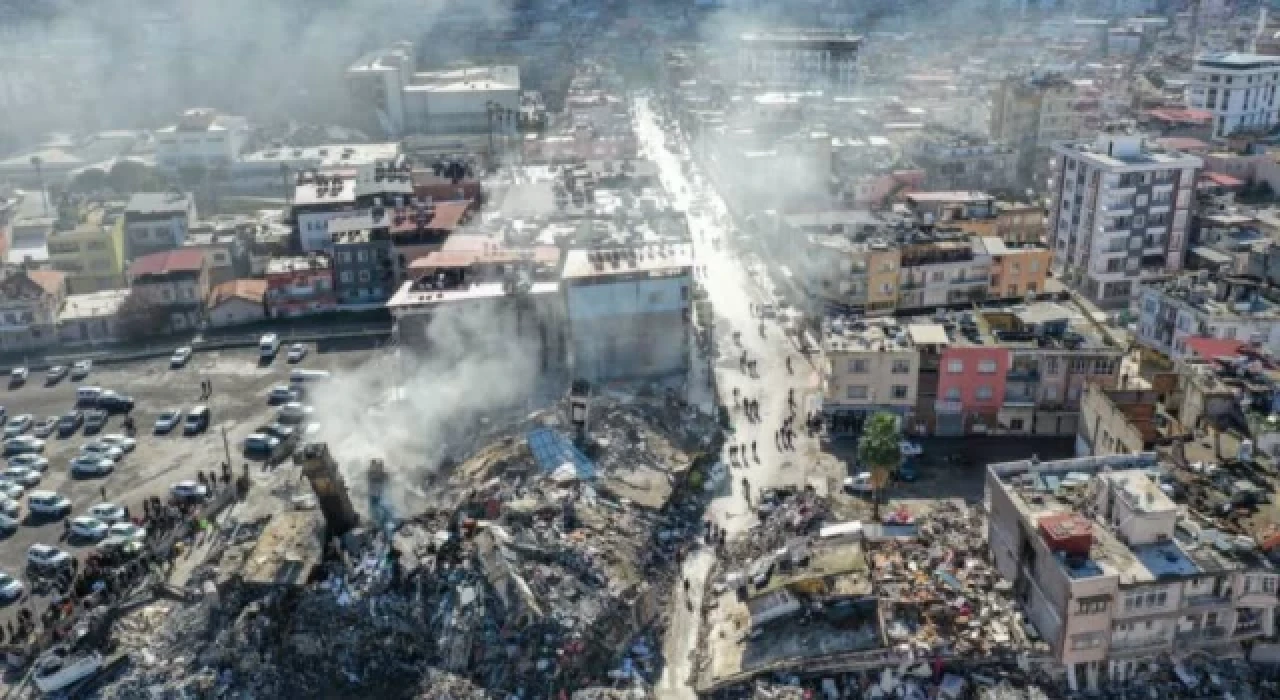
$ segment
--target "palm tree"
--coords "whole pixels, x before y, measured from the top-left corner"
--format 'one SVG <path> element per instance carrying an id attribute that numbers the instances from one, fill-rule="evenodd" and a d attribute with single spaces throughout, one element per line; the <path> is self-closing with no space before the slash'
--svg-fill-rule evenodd
<path id="1" fill-rule="evenodd" d="M 873 518 L 879 521 L 880 490 L 886 486 L 890 476 L 902 460 L 897 416 L 890 413 L 881 412 L 870 417 L 864 424 L 857 451 L 859 462 L 871 469 L 873 492 Z"/>
<path id="2" fill-rule="evenodd" d="M 39 187 L 43 201 L 43 210 L 46 217 L 49 215 L 48 200 L 48 196 L 45 190 L 45 186 L 42 169 L 43 161 L 39 155 L 34 155 L 30 157 L 30 163 L 36 171 Z"/>

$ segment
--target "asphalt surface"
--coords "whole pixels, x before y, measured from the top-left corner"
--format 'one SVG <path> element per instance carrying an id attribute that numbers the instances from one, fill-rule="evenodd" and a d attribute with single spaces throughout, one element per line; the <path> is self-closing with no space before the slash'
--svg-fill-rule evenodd
<path id="1" fill-rule="evenodd" d="M 131 513 L 141 513 L 143 500 L 153 495 L 166 499 L 171 485 L 185 479 L 195 479 L 198 471 L 218 471 L 229 450 L 236 475 L 246 461 L 241 454 L 242 441 L 258 427 L 273 421 L 279 407 L 267 405 L 267 393 L 273 385 L 286 384 L 294 366 L 338 372 L 365 363 L 372 348 L 354 343 L 346 345 L 310 346 L 308 355 L 297 365 L 287 364 L 284 347 L 271 363 L 261 362 L 256 348 L 218 351 L 194 355 L 186 367 L 171 370 L 167 358 L 95 369 L 87 378 L 76 382 L 65 380 L 47 387 L 44 375 L 34 373 L 25 386 L 0 390 L 0 402 L 10 417 L 27 413 L 39 418 L 60 415 L 74 407 L 77 387 L 94 385 L 134 397 L 137 448 L 123 457 L 109 476 L 89 479 L 72 478 L 68 464 L 84 444 L 98 438 L 81 430 L 66 438 L 50 435 L 44 454 L 50 464 L 40 483 L 28 489 L 52 490 L 72 500 L 72 517 L 103 501 L 103 489 L 108 502 L 129 507 Z M 97 542 L 66 540 L 61 519 L 27 519 L 26 498 L 22 498 L 24 524 L 13 534 L 0 541 L 0 570 L 23 579 L 27 574 L 26 551 L 34 542 L 55 545 L 82 558 Z M 156 416 L 167 409 L 189 410 L 200 402 L 210 406 L 210 428 L 201 435 L 183 436 L 181 426 L 165 436 L 152 434 Z M 100 434 L 123 433 L 123 416 L 112 416 Z M 213 393 L 207 401 L 199 401 L 201 380 L 212 381 Z M 20 607 L 10 601 L 0 613 L 0 626 Z M 267 479 L 257 464 L 250 469 L 255 482 Z M 41 599 L 21 601 L 38 609 Z"/>

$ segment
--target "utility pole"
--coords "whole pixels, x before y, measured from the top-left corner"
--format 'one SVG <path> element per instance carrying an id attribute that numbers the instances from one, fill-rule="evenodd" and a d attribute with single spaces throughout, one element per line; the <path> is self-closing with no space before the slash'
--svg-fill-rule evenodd
<path id="1" fill-rule="evenodd" d="M 229 442 L 227 436 L 227 432 L 224 424 L 221 428 L 221 436 L 227 465 L 229 468 L 233 464 L 229 447 Z"/>

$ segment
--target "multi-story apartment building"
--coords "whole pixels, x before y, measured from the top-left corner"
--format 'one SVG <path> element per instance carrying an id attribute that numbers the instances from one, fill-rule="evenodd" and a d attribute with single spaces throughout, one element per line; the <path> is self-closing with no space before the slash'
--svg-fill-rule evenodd
<path id="1" fill-rule="evenodd" d="M 1188 354 L 1187 340 L 1196 337 L 1207 337 L 1259 344 L 1275 352 L 1280 352 L 1280 289 L 1270 283 L 1246 277 L 1222 277 L 1211 281 L 1206 270 L 1187 274 L 1161 284 L 1144 287 L 1141 292 L 1137 339 L 1141 343 L 1173 358 L 1181 358 Z"/>
<path id="2" fill-rule="evenodd" d="M 988 543 L 998 572 L 1009 581 L 1028 618 L 1065 669 L 1071 689 L 1095 691 L 1106 682 L 1128 680 L 1143 663 L 1164 656 L 1197 652 L 1228 653 L 1242 642 L 1273 634 L 1278 573 L 1252 537 L 1226 533 L 1225 525 L 1182 512 L 1152 475 L 1163 471 L 1153 452 L 1041 462 L 1035 460 L 993 464 L 987 467 Z"/>
<path id="3" fill-rule="evenodd" d="M 912 156 L 914 163 L 926 172 L 924 184 L 927 189 L 947 191 L 981 189 L 986 190 L 1015 188 L 1018 184 L 1018 150 L 1006 144 L 970 136 L 959 136 L 949 139 L 932 139 L 916 147 Z"/>
<path id="4" fill-rule="evenodd" d="M 834 318 L 824 322 L 823 343 L 825 363 L 823 382 L 823 414 L 833 434 L 859 434 L 865 417 L 878 412 L 891 412 L 908 420 L 916 405 L 920 354 L 912 342 L 908 327 L 889 318 L 861 320 Z"/>
<path id="5" fill-rule="evenodd" d="M 1017 177 L 1022 186 L 1039 190 L 1044 183 L 1051 146 L 1054 142 L 1079 138 L 1095 126 L 1098 120 L 1098 102 L 1089 89 L 1055 74 L 1026 76 L 1011 76 L 1000 83 L 993 100 L 990 134 L 993 140 L 1004 143 L 1018 150 Z"/>
<path id="6" fill-rule="evenodd" d="M 1280 56 L 1237 53 L 1213 53 L 1198 56 L 1194 62 L 1191 79 L 1185 93 L 1187 104 L 1190 108 L 1206 110 L 1213 114 L 1212 135 L 1215 139 L 1225 137 L 1238 130 L 1254 130 L 1264 132 L 1280 122 L 1280 103 L 1277 99 L 1277 88 L 1280 81 Z"/>
<path id="7" fill-rule="evenodd" d="M 125 209 L 124 249 L 125 259 L 131 261 L 146 255 L 175 249 L 182 245 L 190 227 L 197 219 L 195 200 L 190 194 L 179 192 L 135 193 L 130 199 Z"/>
<path id="8" fill-rule="evenodd" d="M 384 215 L 383 221 L 363 220 L 363 216 L 336 219 L 330 223 L 332 241 L 333 277 L 338 303 L 357 304 L 385 302 L 399 285 L 390 233 L 390 223 Z"/>
<path id="9" fill-rule="evenodd" d="M 173 331 L 195 328 L 203 317 L 204 306 L 211 289 L 208 260 L 203 250 L 181 248 L 154 253 L 137 258 L 129 266 L 126 275 L 131 291 L 129 306 L 131 312 L 139 314 L 139 320 L 166 326 Z"/>
<path id="10" fill-rule="evenodd" d="M 228 168 L 239 159 L 250 130 L 244 117 L 222 115 L 209 108 L 186 109 L 176 124 L 159 129 L 156 133 L 156 161 L 160 167 L 169 169 L 192 168 Z"/>
<path id="11" fill-rule="evenodd" d="M 1127 306 L 1143 283 L 1161 279 L 1182 269 L 1187 242 L 1196 175 L 1202 163 L 1197 157 L 1152 148 L 1138 135 L 1102 133 L 1095 142 L 1067 142 L 1054 145 L 1056 163 L 1050 183 L 1052 198 L 1048 227 L 1048 241 L 1054 252 L 1054 264 L 1062 281 L 1102 307 Z"/>
<path id="12" fill-rule="evenodd" d="M 858 53 L 863 39 L 859 36 L 836 30 L 810 29 L 779 29 L 744 33 L 738 36 L 738 78 L 743 81 L 778 87 L 823 89 L 847 93 L 856 82 Z"/>
<path id="13" fill-rule="evenodd" d="M 986 300 L 990 287 L 992 258 L 980 244 L 975 245 L 967 236 L 945 232 L 925 233 L 921 232 L 901 247 L 901 265 L 897 308 L 901 310 L 933 308 L 978 303 Z"/>
<path id="14" fill-rule="evenodd" d="M 337 301 L 334 289 L 333 267 L 328 256 L 321 254 L 310 254 L 306 256 L 272 259 L 267 268 L 265 277 L 267 283 L 264 299 L 268 314 L 272 317 L 287 317 L 334 310 Z"/>
<path id="15" fill-rule="evenodd" d="M 46 347 L 57 342 L 57 329 L 58 314 L 66 298 L 65 279 L 63 273 L 54 270 L 30 269 L 17 265 L 6 265 L 0 268 L 0 350 L 11 352 Z"/>
<path id="16" fill-rule="evenodd" d="M 124 247 L 125 205 L 99 202 L 90 202 L 77 209 L 75 219 L 60 217 L 46 243 L 52 267 L 66 275 L 69 294 L 86 294 L 125 286 L 124 271 Z"/>

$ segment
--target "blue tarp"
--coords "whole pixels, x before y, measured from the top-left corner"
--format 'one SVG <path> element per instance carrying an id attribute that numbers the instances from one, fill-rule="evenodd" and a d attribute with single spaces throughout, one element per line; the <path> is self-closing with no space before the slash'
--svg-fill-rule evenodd
<path id="1" fill-rule="evenodd" d="M 596 471 L 594 464 L 574 446 L 568 438 L 549 428 L 539 428 L 530 431 L 527 435 L 527 442 L 535 459 L 543 470 L 549 473 L 554 471 L 566 463 L 572 463 L 579 478 L 584 480 L 595 479 Z"/>

